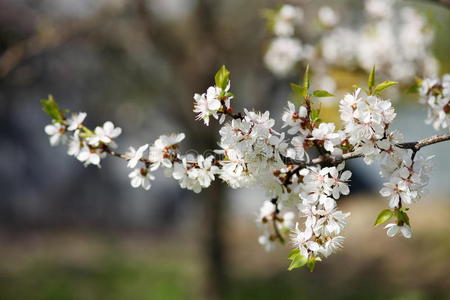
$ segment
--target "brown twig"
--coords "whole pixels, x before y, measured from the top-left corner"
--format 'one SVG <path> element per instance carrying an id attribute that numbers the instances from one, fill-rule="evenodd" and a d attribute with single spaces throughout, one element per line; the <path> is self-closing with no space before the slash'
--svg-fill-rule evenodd
<path id="1" fill-rule="evenodd" d="M 361 157 L 364 155 L 357 153 L 353 152 L 349 152 L 340 156 L 336 156 L 326 155 L 315 158 L 308 162 L 286 158 L 287 157 L 282 157 L 283 161 L 287 164 L 296 165 L 302 168 L 309 166 L 329 164 L 327 165 L 337 165 L 344 161 Z M 444 135 L 434 136 L 417 141 L 413 142 L 402 143 L 396 144 L 396 147 L 404 149 L 409 149 L 415 152 L 419 151 L 423 147 L 446 141 L 450 140 L 450 134 L 442 134 Z"/>
<path id="2" fill-rule="evenodd" d="M 402 143 L 395 145 L 398 147 L 404 149 L 410 149 L 414 151 L 418 151 L 422 148 L 426 146 L 432 145 L 437 143 L 450 140 L 450 134 L 444 134 L 442 135 L 437 135 L 427 138 L 414 142 Z"/>
<path id="3" fill-rule="evenodd" d="M 276 222 L 278 221 L 278 214 L 280 211 L 278 207 L 278 198 L 274 198 L 270 201 L 275 205 L 275 212 L 273 218 L 273 227 L 274 229 L 275 237 L 279 239 L 280 243 L 284 244 L 285 241 L 277 226 Z"/>

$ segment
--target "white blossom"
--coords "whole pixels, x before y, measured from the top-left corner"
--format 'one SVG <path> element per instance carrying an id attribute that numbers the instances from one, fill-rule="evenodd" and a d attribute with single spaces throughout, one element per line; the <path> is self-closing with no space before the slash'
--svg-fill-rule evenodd
<path id="1" fill-rule="evenodd" d="M 350 171 L 348 170 L 343 171 L 339 177 L 339 171 L 344 167 L 344 163 L 343 163 L 339 166 L 343 166 L 340 168 L 331 168 L 329 173 L 331 177 L 333 186 L 332 190 L 332 194 L 335 199 L 339 199 L 340 195 L 348 195 L 350 192 L 349 188 L 347 183 L 351 176 L 352 175 Z"/>
<path id="2" fill-rule="evenodd" d="M 144 168 L 137 168 L 130 172 L 128 176 L 131 179 L 130 183 L 133 188 L 143 187 L 145 190 L 149 190 L 151 186 L 151 180 L 154 180 L 155 178 L 149 171 L 148 169 Z"/>
<path id="3" fill-rule="evenodd" d="M 393 237 L 399 232 L 406 238 L 411 238 L 412 236 L 412 231 L 409 225 L 406 224 L 400 225 L 394 223 L 390 223 L 385 226 L 385 229 L 389 229 L 387 230 L 387 234 L 389 237 Z"/>
<path id="4" fill-rule="evenodd" d="M 279 10 L 275 18 L 274 23 L 274 28 L 273 28 L 275 35 L 280 36 L 292 36 L 295 30 L 295 26 L 301 23 L 303 19 L 303 12 L 301 8 L 292 5 L 284 4 Z"/>
<path id="5" fill-rule="evenodd" d="M 324 25 L 328 27 L 334 27 L 339 21 L 339 17 L 336 13 L 331 7 L 327 6 L 321 6 L 318 12 L 318 15 L 320 22 Z"/>
<path id="6" fill-rule="evenodd" d="M 74 134 L 70 138 L 68 144 L 68 148 L 67 153 L 68 155 L 77 157 L 80 152 L 81 148 L 83 145 L 82 141 L 80 139 L 79 134 L 79 130 L 75 130 Z"/>
<path id="7" fill-rule="evenodd" d="M 70 131 L 74 131 L 74 130 L 78 129 L 83 122 L 87 115 L 86 113 L 82 112 L 78 113 L 76 113 L 71 115 L 71 117 L 66 120 L 68 127 L 67 129 Z"/>
<path id="8" fill-rule="evenodd" d="M 334 148 L 340 144 L 342 139 L 342 132 L 335 132 L 335 125 L 332 123 L 321 123 L 318 128 L 314 128 L 312 132 L 312 138 L 310 139 L 321 141 L 325 149 L 331 153 L 336 154 L 334 155 L 342 154 L 342 151 L 338 148 Z"/>
<path id="9" fill-rule="evenodd" d="M 427 78 L 422 81 L 421 86 L 419 90 L 421 99 L 419 100 L 428 107 L 428 116 L 424 123 L 431 124 L 435 130 L 444 129 L 450 130 L 450 74 L 445 74 L 442 78 L 442 80 L 436 77 Z"/>
<path id="10" fill-rule="evenodd" d="M 185 137 L 185 133 L 179 133 L 181 134 L 162 135 L 155 141 L 153 145 L 150 146 L 149 151 L 149 160 L 152 162 L 150 170 L 153 171 L 157 169 L 162 165 L 167 168 L 170 168 L 172 165 L 171 157 L 172 157 L 176 154 L 175 150 L 177 146 Z"/>
<path id="11" fill-rule="evenodd" d="M 93 146 L 97 146 L 101 143 L 103 143 L 107 145 L 109 145 L 115 149 L 116 145 L 113 139 L 119 136 L 122 132 L 121 128 L 117 127 L 115 127 L 113 123 L 110 121 L 106 121 L 103 125 L 102 127 L 97 126 L 95 129 L 95 135 L 91 137 L 88 138 L 88 143 Z"/>
<path id="12" fill-rule="evenodd" d="M 268 220 L 272 220 L 274 213 L 275 215 L 276 210 L 276 206 L 270 201 L 264 201 L 263 204 L 260 209 L 259 220 L 263 220 L 261 219 Z"/>
<path id="13" fill-rule="evenodd" d="M 134 168 L 142 157 L 143 157 L 144 152 L 148 149 L 148 144 L 146 144 L 144 145 L 139 147 L 137 150 L 133 147 L 129 147 L 129 150 L 125 155 L 128 160 L 128 164 L 127 165 L 128 168 Z"/>
<path id="14" fill-rule="evenodd" d="M 271 236 L 267 234 L 265 235 L 259 236 L 258 241 L 258 243 L 264 247 L 266 251 L 270 251 L 274 249 L 275 247 L 275 242 L 269 237 Z"/>
<path id="15" fill-rule="evenodd" d="M 306 127 L 307 117 L 307 110 L 305 106 L 300 106 L 297 111 L 294 104 L 288 101 L 288 107 L 285 111 L 282 116 L 283 125 L 282 128 L 289 126 L 288 134 L 295 134 L 299 132 L 304 135 L 306 135 L 309 133 L 309 129 Z"/>
<path id="16" fill-rule="evenodd" d="M 266 53 L 265 52 L 264 61 L 268 69 L 272 71 L 276 75 L 281 77 L 285 76 L 291 72 L 294 68 L 298 62 L 302 60 L 304 56 L 302 44 L 298 39 L 287 37 L 278 37 L 272 40 Z"/>
<path id="17" fill-rule="evenodd" d="M 85 167 L 91 164 L 100 167 L 100 163 L 102 155 L 101 154 L 98 149 L 89 147 L 90 146 L 84 145 L 80 150 L 77 156 L 77 159 L 84 163 Z"/>
<path id="18" fill-rule="evenodd" d="M 55 146 L 65 141 L 65 134 L 64 136 L 65 130 L 65 126 L 60 123 L 56 122 L 55 123 L 48 125 L 45 126 L 45 130 L 46 134 L 50 136 L 49 138 L 51 146 Z"/>
<path id="19" fill-rule="evenodd" d="M 320 248 L 320 252 L 323 256 L 327 257 L 334 253 L 338 250 L 342 248 L 343 246 L 344 237 L 342 236 L 337 236 L 327 240 L 321 249 Z"/>

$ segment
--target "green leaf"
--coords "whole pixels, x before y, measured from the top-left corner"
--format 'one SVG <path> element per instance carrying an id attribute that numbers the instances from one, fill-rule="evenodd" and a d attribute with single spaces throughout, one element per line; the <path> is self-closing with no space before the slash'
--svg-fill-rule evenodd
<path id="1" fill-rule="evenodd" d="M 48 99 L 44 99 L 40 101 L 42 106 L 43 111 L 48 114 L 51 118 L 57 122 L 62 122 L 62 113 L 59 107 L 55 101 L 52 95 L 49 95 Z"/>
<path id="2" fill-rule="evenodd" d="M 223 90 L 227 87 L 229 80 L 230 71 L 228 71 L 224 65 L 217 71 L 217 72 L 215 75 L 215 85 Z"/>
<path id="3" fill-rule="evenodd" d="M 369 75 L 368 80 L 368 87 L 371 92 L 373 85 L 374 87 L 375 81 L 375 67 L 374 65 Z"/>
<path id="4" fill-rule="evenodd" d="M 376 86 L 374 90 L 375 93 L 378 93 L 385 89 L 395 85 L 399 83 L 398 82 L 392 81 L 384 81 Z"/>
<path id="5" fill-rule="evenodd" d="M 316 261 L 319 261 L 315 258 L 317 257 L 311 256 L 308 260 L 307 264 L 306 264 L 308 269 L 309 269 L 310 272 L 313 272 L 315 268 Z"/>
<path id="6" fill-rule="evenodd" d="M 289 253 L 288 259 L 292 259 L 291 260 L 300 253 L 300 250 L 298 249 L 293 249 L 292 251 L 291 249 L 290 255 Z"/>
<path id="7" fill-rule="evenodd" d="M 334 95 L 324 90 L 317 90 L 313 92 L 313 96 L 316 97 L 334 97 Z"/>
<path id="8" fill-rule="evenodd" d="M 394 213 L 393 211 L 389 209 L 384 209 L 386 210 L 382 210 L 378 215 L 376 220 L 374 224 L 374 226 L 377 226 L 386 222 L 394 215 Z"/>
<path id="9" fill-rule="evenodd" d="M 396 209 L 395 214 L 400 222 L 407 223 L 405 224 L 410 225 L 409 217 L 406 212 L 405 212 L 402 210 L 397 210 Z"/>
<path id="10" fill-rule="evenodd" d="M 320 117 L 319 119 L 320 111 L 319 109 L 312 109 L 310 115 L 310 117 L 312 121 L 318 123 L 316 122 L 320 122 Z"/>
<path id="11" fill-rule="evenodd" d="M 307 90 L 302 86 L 295 84 L 291 83 L 291 89 L 296 96 L 305 97 L 307 93 Z"/>
<path id="12" fill-rule="evenodd" d="M 421 84 L 416 83 L 415 84 L 409 87 L 406 92 L 408 94 L 417 94 L 419 93 L 420 85 Z"/>
<path id="13" fill-rule="evenodd" d="M 291 258 L 292 261 L 288 269 L 290 271 L 296 268 L 299 268 L 303 266 L 307 263 L 308 259 L 308 258 L 304 256 L 299 253 L 295 255 Z"/>
<path id="14" fill-rule="evenodd" d="M 310 83 L 309 76 L 310 68 L 309 63 L 306 67 L 303 79 L 303 85 L 306 91 L 306 93 L 309 89 Z"/>

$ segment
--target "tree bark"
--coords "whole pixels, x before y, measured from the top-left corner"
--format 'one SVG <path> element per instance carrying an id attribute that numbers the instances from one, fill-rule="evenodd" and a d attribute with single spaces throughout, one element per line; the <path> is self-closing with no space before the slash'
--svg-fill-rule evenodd
<path id="1" fill-rule="evenodd" d="M 203 252 L 205 259 L 205 281 L 203 294 L 205 299 L 210 299 L 215 300 L 224 299 L 227 291 L 228 281 L 226 266 L 226 250 L 225 246 L 223 225 L 225 221 L 226 201 L 226 187 L 219 182 L 215 182 L 213 186 L 207 190 L 203 191 L 204 223 L 201 225 L 205 227 L 204 231 L 203 246 Z"/>

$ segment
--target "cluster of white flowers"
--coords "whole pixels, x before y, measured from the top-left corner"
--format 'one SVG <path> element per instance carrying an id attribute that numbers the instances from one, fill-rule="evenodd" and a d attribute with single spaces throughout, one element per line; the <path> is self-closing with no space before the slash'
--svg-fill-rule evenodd
<path id="1" fill-rule="evenodd" d="M 290 5 L 283 5 L 269 20 L 276 38 L 274 38 L 265 54 L 265 61 L 267 68 L 277 76 L 286 76 L 293 70 L 297 63 L 303 60 L 314 61 L 314 69 L 318 72 L 317 77 L 322 78 L 328 73 L 327 67 L 343 67 L 351 69 L 361 68 L 369 72 L 374 64 L 384 75 L 395 80 L 407 83 L 414 79 L 414 76 L 428 76 L 437 72 L 438 63 L 432 52 L 432 44 L 434 40 L 434 34 L 425 17 L 418 13 L 414 8 L 397 6 L 397 1 L 387 0 L 364 0 L 363 18 L 359 18 L 357 22 L 363 23 L 358 26 L 354 26 L 355 21 L 348 18 L 341 18 L 335 10 L 328 6 L 319 7 L 316 18 L 322 26 L 304 26 L 303 30 L 309 30 L 305 36 L 314 37 L 315 42 L 311 45 L 295 35 L 294 25 L 303 22 L 316 22 L 316 20 L 306 20 L 308 16 L 303 16 L 301 8 Z M 295 11 L 303 18 L 296 18 L 284 17 L 292 15 Z"/>
<path id="2" fill-rule="evenodd" d="M 150 181 L 156 178 L 149 172 L 154 172 L 161 167 L 165 169 L 166 174 L 171 176 L 179 182 L 180 187 L 188 189 L 198 193 L 200 192 L 202 188 L 207 188 L 215 178 L 215 175 L 218 171 L 218 167 L 213 164 L 214 157 L 210 156 L 205 158 L 201 155 L 196 156 L 189 154 L 184 156 L 178 152 L 179 143 L 185 138 L 185 133 L 178 133 L 180 134 L 162 135 L 149 147 L 147 144 L 140 147 L 136 150 L 130 146 L 130 151 L 124 154 L 124 158 L 128 160 L 128 167 L 135 168 L 137 163 L 141 161 L 144 163 L 144 167 L 134 169 L 129 175 L 133 187 L 142 187 L 147 190 L 151 187 Z M 148 155 L 143 154 L 148 148 Z"/>
<path id="3" fill-rule="evenodd" d="M 285 152 L 287 145 L 284 141 L 284 134 L 279 134 L 272 128 L 276 122 L 270 118 L 269 112 L 261 113 L 245 110 L 245 115 L 240 119 L 235 119 L 230 122 L 225 124 L 220 130 L 221 139 L 219 144 L 222 149 L 216 152 L 224 155 L 224 159 L 220 163 L 223 170 L 220 175 L 221 179 L 228 183 L 234 188 L 249 186 L 262 180 L 266 180 L 268 175 L 272 178 L 271 170 L 281 169 L 284 165 L 279 154 L 281 152 Z"/>
<path id="4" fill-rule="evenodd" d="M 395 140 L 383 138 L 387 135 L 390 123 L 394 120 L 396 114 L 389 100 L 384 100 L 374 95 L 363 96 L 359 87 L 354 94 L 347 94 L 340 102 L 340 113 L 341 119 L 344 125 L 344 130 L 348 138 L 349 143 L 354 146 L 355 152 L 364 154 L 364 160 L 367 164 L 371 164 L 376 156 L 384 149 L 391 147 Z"/>
<path id="5" fill-rule="evenodd" d="M 225 113 L 230 107 L 230 100 L 234 97 L 227 94 L 230 88 L 230 83 L 228 83 L 225 89 L 223 89 L 217 86 L 212 86 L 208 88 L 206 93 L 194 95 L 194 112 L 197 113 L 197 120 L 203 120 L 206 125 L 209 126 L 209 118 L 212 117 L 219 120 L 219 115 L 221 116 L 219 122 L 219 123 L 223 123 L 225 119 Z"/>
<path id="6" fill-rule="evenodd" d="M 233 188 L 256 187 L 263 189 L 268 200 L 264 201 L 256 220 L 263 232 L 258 241 L 268 250 L 272 249 L 277 241 L 282 243 L 289 237 L 295 248 L 290 257 L 293 261 L 290 268 L 295 268 L 307 264 L 310 269 L 314 268 L 314 263 L 330 255 L 343 246 L 344 238 L 342 234 L 350 216 L 337 208 L 337 200 L 350 193 L 349 184 L 351 172 L 345 169 L 345 159 L 363 157 L 367 165 L 376 160 L 381 163 L 381 176 L 387 179 L 379 194 L 389 199 L 389 209 L 382 211 L 375 224 L 383 224 L 394 216 L 397 221 L 386 226 L 388 236 L 393 236 L 400 232 L 408 239 L 413 235 L 407 214 L 408 206 L 419 200 L 424 193 L 431 170 L 430 159 L 415 154 L 419 149 L 405 147 L 400 133 L 389 128 L 396 115 L 390 100 L 381 98 L 380 92 L 396 83 L 388 81 L 375 85 L 374 68 L 369 77 L 369 86 L 364 95 L 360 88 L 342 98 L 339 109 L 343 126 L 342 130 L 337 130 L 335 124 L 320 121 L 318 108 L 312 102 L 312 98 L 333 96 L 324 90 L 309 91 L 309 67 L 305 73 L 304 86 L 293 85 L 293 92 L 304 99 L 304 103 L 298 107 L 289 101 L 282 115 L 282 127 L 286 132 L 275 131 L 275 121 L 267 110 L 263 113 L 244 109 L 244 113 L 232 114 L 229 72 L 224 66 L 215 75 L 215 85 L 208 88 L 206 93 L 194 95 L 194 111 L 199 119 L 209 126 L 209 117 L 216 119 L 222 126 L 219 131 L 220 141 L 214 155 L 205 156 L 179 153 L 179 144 L 186 137 L 183 133 L 160 136 L 153 144 L 145 144 L 137 148 L 130 147 L 128 152 L 121 154 L 112 150 L 117 146 L 114 140 L 122 132 L 109 121 L 92 131 L 83 124 L 86 113 L 77 113 L 68 118 L 52 99 L 42 101 L 44 109 L 53 119 L 53 124 L 45 126 L 45 132 L 50 136 L 50 144 L 68 143 L 68 154 L 74 156 L 86 165 L 92 164 L 100 166 L 100 159 L 109 154 L 126 160 L 128 168 L 134 169 L 129 174 L 131 187 L 149 190 L 156 170 L 163 167 L 165 174 L 177 180 L 180 186 L 198 193 L 210 186 L 217 176 Z M 445 76 L 441 83 L 438 79 L 425 80 L 422 85 L 422 96 L 429 106 L 439 103 L 439 110 L 448 112 L 449 76 Z M 279 31 L 289 32 L 284 24 Z M 437 127 L 449 127 L 444 126 L 442 119 Z"/>
<path id="7" fill-rule="evenodd" d="M 444 129 L 450 130 L 450 74 L 445 74 L 440 81 L 440 78 L 434 77 L 425 79 L 421 82 L 421 86 L 419 90 L 420 96 L 420 102 L 428 106 L 428 116 L 425 122 L 432 125 L 435 130 Z"/>
<path id="8" fill-rule="evenodd" d="M 395 210 L 399 210 L 406 205 L 410 205 L 419 200 L 425 192 L 425 187 L 428 185 L 430 172 L 432 167 L 429 161 L 432 157 L 424 158 L 418 155 L 412 160 L 410 154 L 405 150 L 401 149 L 397 149 L 389 153 L 381 165 L 381 175 L 389 180 L 380 191 L 381 196 L 389 198 L 389 207 Z M 405 238 L 409 238 L 413 235 L 408 221 L 400 219 L 397 223 L 390 223 L 384 228 L 388 228 L 387 236 L 394 236 L 399 230 Z"/>
<path id="9" fill-rule="evenodd" d="M 172 174 L 173 178 L 179 181 L 180 187 L 188 189 L 198 193 L 204 188 L 209 187 L 211 183 L 215 178 L 215 176 L 218 172 L 218 167 L 212 164 L 214 157 L 212 156 L 205 158 L 200 154 L 196 159 L 192 157 L 192 163 L 187 160 L 191 157 L 184 157 L 181 162 L 175 162 Z"/>
<path id="10" fill-rule="evenodd" d="M 100 167 L 101 159 L 106 156 L 105 147 L 115 148 L 117 146 L 113 139 L 118 137 L 121 133 L 121 128 L 115 127 L 113 123 L 109 121 L 105 122 L 102 127 L 97 126 L 94 131 L 94 132 L 86 128 L 83 124 L 87 114 L 83 112 L 73 114 L 67 119 L 54 120 L 52 124 L 47 125 L 45 128 L 45 132 L 49 135 L 50 143 L 53 147 L 61 143 L 68 143 L 68 148 L 67 153 L 72 156 L 76 157 L 80 161 L 86 166 L 91 164 Z"/>
<path id="11" fill-rule="evenodd" d="M 272 24 L 273 32 L 275 36 L 270 42 L 264 57 L 264 61 L 268 69 L 272 71 L 276 75 L 282 77 L 292 72 L 297 63 L 302 60 L 311 58 L 313 54 L 313 48 L 308 45 L 303 45 L 299 39 L 294 37 L 296 27 L 302 23 L 303 19 L 303 11 L 301 8 L 291 5 L 286 4 L 281 6 L 277 10 L 273 12 L 269 19 Z"/>
<path id="12" fill-rule="evenodd" d="M 208 187 L 219 169 L 212 164 L 214 157 L 210 156 L 205 158 L 201 155 L 195 157 L 190 155 L 184 156 L 178 152 L 178 145 L 186 137 L 183 133 L 160 136 L 152 145 L 145 144 L 137 148 L 129 147 L 129 151 L 122 155 L 111 151 L 117 146 L 113 139 L 121 135 L 121 128 L 115 127 L 112 122 L 108 121 L 101 127 L 96 127 L 94 131 L 89 130 L 83 123 L 86 117 L 86 113 L 78 113 L 66 118 L 61 110 L 52 123 L 46 126 L 44 131 L 48 134 L 52 147 L 64 142 L 68 144 L 68 154 L 77 158 L 86 166 L 90 164 L 100 167 L 100 161 L 109 153 L 127 160 L 127 167 L 133 169 L 129 174 L 131 186 L 135 188 L 141 187 L 146 190 L 151 189 L 151 181 L 155 180 L 154 172 L 161 167 L 165 168 L 167 173 L 180 182 L 180 187 L 200 192 L 202 188 Z M 54 100 L 46 100 L 48 105 L 55 105 Z"/>
<path id="13" fill-rule="evenodd" d="M 258 242 L 265 247 L 266 250 L 269 251 L 275 247 L 278 237 L 271 233 L 272 229 L 272 223 L 275 229 L 280 233 L 289 233 L 293 228 L 294 224 L 295 214 L 291 211 L 286 212 L 281 218 L 277 209 L 278 209 L 276 205 L 270 201 L 265 200 L 260 208 L 260 212 L 256 221 L 262 228 L 264 233 L 258 238 Z"/>
<path id="14" fill-rule="evenodd" d="M 298 174 L 303 177 L 303 183 L 299 185 L 301 203 L 297 206 L 300 212 L 300 216 L 305 218 L 304 229 L 300 229 L 297 222 L 295 229 L 291 235 L 293 244 L 300 250 L 300 254 L 306 257 L 327 257 L 340 248 L 341 249 L 344 238 L 341 234 L 347 223 L 347 219 L 350 213 L 344 213 L 338 210 L 336 201 L 342 195 L 348 195 L 350 191 L 347 183 L 351 176 L 351 172 L 347 170 L 342 172 L 345 163 L 341 163 L 338 167 L 311 167 L 303 169 Z"/>
<path id="15" fill-rule="evenodd" d="M 395 1 L 385 0 L 365 0 L 365 6 L 367 18 L 364 25 L 353 30 L 354 26 L 339 26 L 324 35 L 321 42 L 322 54 L 326 62 L 332 65 L 351 67 L 360 67 L 369 72 L 373 65 L 377 64 L 378 70 L 390 78 L 405 82 L 411 81 L 417 74 L 428 75 L 437 72 L 437 61 L 432 54 L 431 47 L 434 35 L 425 18 L 414 9 L 410 7 L 402 7 L 396 10 Z"/>
<path id="16" fill-rule="evenodd" d="M 390 101 L 374 95 L 361 96 L 361 90 L 357 89 L 354 94 L 348 94 L 340 102 L 340 111 L 345 131 L 348 136 L 348 141 L 352 145 L 354 153 L 362 155 L 366 164 L 370 164 L 376 160 L 381 162 L 381 168 L 380 175 L 389 180 L 380 191 L 381 196 L 389 198 L 389 207 L 397 211 L 406 205 L 410 205 L 414 202 L 418 201 L 425 192 L 424 188 L 428 184 L 431 167 L 429 163 L 429 158 L 425 159 L 398 147 L 402 139 L 402 135 L 397 131 L 392 131 L 388 128 L 396 115 Z M 411 237 L 411 230 L 408 223 L 403 220 L 398 220 L 398 223 L 389 224 L 386 228 L 388 228 L 388 235 L 392 236 L 400 230 L 405 237 Z M 397 229 L 397 225 L 404 228 Z"/>

